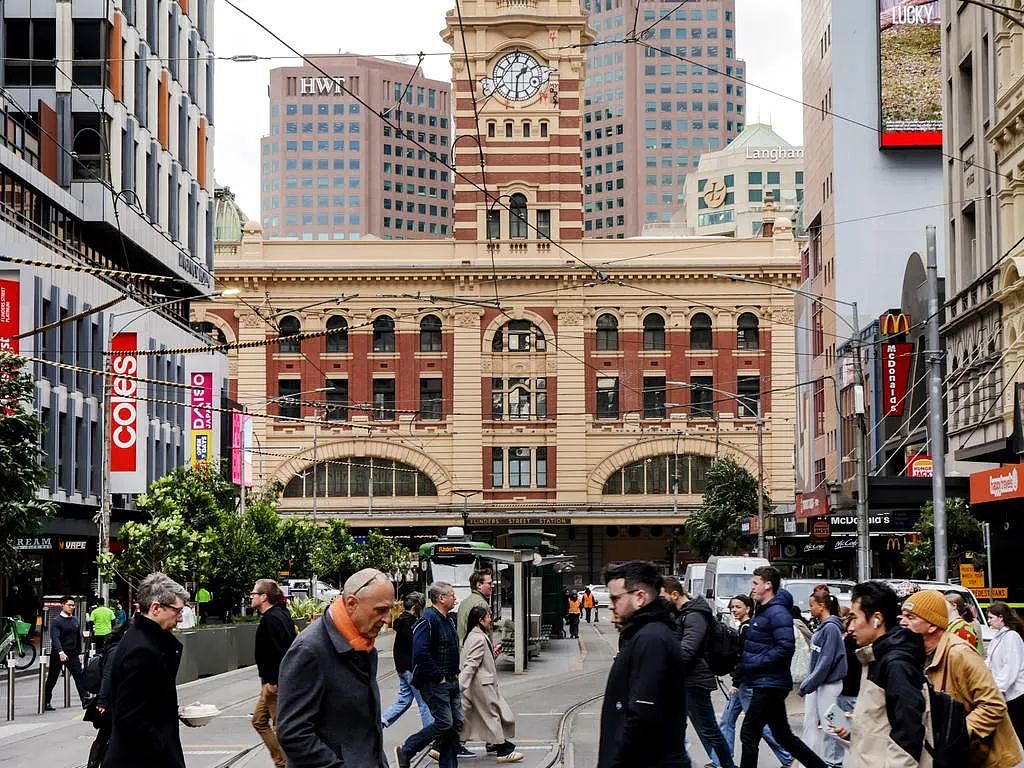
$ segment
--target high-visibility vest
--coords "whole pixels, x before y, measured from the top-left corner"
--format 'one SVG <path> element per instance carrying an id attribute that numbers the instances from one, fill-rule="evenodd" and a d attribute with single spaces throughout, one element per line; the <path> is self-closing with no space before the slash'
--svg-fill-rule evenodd
<path id="1" fill-rule="evenodd" d="M 588 593 L 583 595 L 583 607 L 592 609 L 595 605 L 595 600 L 593 594 Z"/>
<path id="2" fill-rule="evenodd" d="M 579 599 L 575 600 L 569 599 L 569 608 L 568 612 L 571 614 L 580 614 L 581 610 L 581 603 Z"/>

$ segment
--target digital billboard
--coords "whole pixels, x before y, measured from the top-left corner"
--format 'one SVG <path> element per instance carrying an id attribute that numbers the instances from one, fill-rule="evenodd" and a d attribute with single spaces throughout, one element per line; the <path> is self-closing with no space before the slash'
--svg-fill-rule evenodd
<path id="1" fill-rule="evenodd" d="M 880 144 L 882 148 L 942 147 L 942 80 L 940 38 L 940 2 L 936 0 L 878 0 L 879 16 L 879 38 Z"/>

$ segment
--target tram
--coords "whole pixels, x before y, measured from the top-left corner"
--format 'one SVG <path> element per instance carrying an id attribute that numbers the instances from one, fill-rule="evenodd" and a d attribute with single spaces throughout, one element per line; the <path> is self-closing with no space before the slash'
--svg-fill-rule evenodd
<path id="1" fill-rule="evenodd" d="M 445 536 L 437 540 L 423 543 L 419 548 L 419 566 L 423 579 L 424 595 L 428 585 L 436 581 L 444 581 L 453 585 L 458 603 L 469 595 L 470 591 L 469 579 L 473 571 L 481 567 L 492 566 L 493 561 L 487 557 L 488 552 L 495 550 L 493 546 L 485 542 L 471 540 L 464 532 L 462 527 L 449 527 Z M 495 602 L 500 606 L 500 596 Z M 495 572 L 495 582 L 499 580 Z"/>

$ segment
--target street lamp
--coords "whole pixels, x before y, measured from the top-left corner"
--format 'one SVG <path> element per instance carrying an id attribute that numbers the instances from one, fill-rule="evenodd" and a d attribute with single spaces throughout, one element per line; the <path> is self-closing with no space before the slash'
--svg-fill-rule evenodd
<path id="1" fill-rule="evenodd" d="M 764 533 L 764 509 L 763 505 L 764 493 L 763 448 L 763 426 L 764 422 L 761 412 L 760 392 L 759 392 L 756 413 L 755 422 L 757 430 L 757 451 L 758 473 L 757 485 L 758 489 L 757 499 L 758 513 L 758 554 L 762 557 L 766 557 Z M 704 385 L 694 385 L 690 382 L 669 380 L 665 384 L 693 389 L 703 389 L 721 394 L 737 401 L 737 405 L 744 400 L 743 396 L 713 387 Z"/>
<path id="2" fill-rule="evenodd" d="M 101 416 L 102 440 L 101 466 L 100 510 L 98 518 L 98 548 L 100 556 L 109 554 L 109 546 L 112 496 L 110 488 L 111 478 L 111 428 L 110 417 L 112 382 L 110 380 L 112 375 L 110 350 L 114 335 L 122 332 L 138 319 L 154 311 L 169 305 L 183 301 L 192 301 L 216 297 L 229 297 L 239 295 L 242 291 L 236 287 L 192 297 L 176 297 L 151 305 L 119 313 L 110 313 L 106 329 L 103 389 Z M 98 571 L 98 583 L 101 595 L 105 600 L 109 598 L 109 586 L 103 578 L 102 571 Z M 115 332 L 113 328 L 116 320 L 131 315 L 135 315 Z"/>
<path id="3" fill-rule="evenodd" d="M 860 332 L 857 302 L 828 297 L 787 286 L 729 273 L 712 273 L 712 276 L 739 282 L 758 284 L 780 289 L 819 302 L 852 330 L 851 340 L 854 347 L 854 374 L 856 382 L 854 388 L 854 414 L 857 420 L 856 439 L 856 481 L 857 487 L 858 581 L 868 581 L 871 575 L 871 557 L 868 515 L 868 495 L 866 445 L 865 401 Z M 831 306 L 821 301 L 850 307 L 852 311 L 852 323 Z"/>
<path id="4" fill-rule="evenodd" d="M 451 494 L 459 496 L 463 499 L 463 508 L 462 512 L 463 524 L 463 531 L 465 535 L 469 536 L 469 522 L 468 497 L 472 496 L 483 492 L 478 489 L 466 489 L 462 490 L 452 490 Z"/>

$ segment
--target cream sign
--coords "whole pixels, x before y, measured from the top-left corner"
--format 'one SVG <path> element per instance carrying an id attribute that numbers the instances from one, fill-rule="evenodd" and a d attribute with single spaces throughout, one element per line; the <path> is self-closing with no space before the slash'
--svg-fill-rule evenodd
<path id="1" fill-rule="evenodd" d="M 338 95 L 344 93 L 345 77 L 301 77 L 299 80 L 299 96 L 320 95 Z"/>
<path id="2" fill-rule="evenodd" d="M 995 474 L 989 478 L 989 492 L 992 497 L 998 498 L 1005 494 L 1015 494 L 1019 488 L 1018 470 L 1015 468 L 1006 474 L 1002 475 Z"/>

